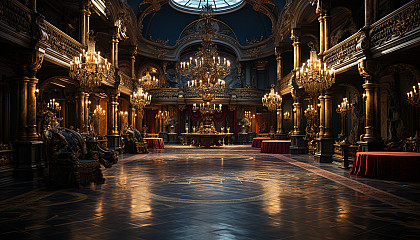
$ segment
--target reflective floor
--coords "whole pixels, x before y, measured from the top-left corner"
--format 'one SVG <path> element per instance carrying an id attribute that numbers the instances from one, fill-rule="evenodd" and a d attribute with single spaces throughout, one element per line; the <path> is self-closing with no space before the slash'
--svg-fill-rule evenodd
<path id="1" fill-rule="evenodd" d="M 104 171 L 106 184 L 78 189 L 66 189 L 55 191 L 48 191 L 34 183 L 12 181 L 0 183 L 0 239 L 192 239 L 400 239 L 420 239 L 420 183 L 395 182 L 361 178 L 349 176 L 349 170 L 341 170 L 335 163 L 323 164 L 316 163 L 307 155 L 279 155 L 263 154 L 248 145 L 211 149 L 206 149 L 172 146 L 143 155 L 122 155 L 118 164 Z"/>

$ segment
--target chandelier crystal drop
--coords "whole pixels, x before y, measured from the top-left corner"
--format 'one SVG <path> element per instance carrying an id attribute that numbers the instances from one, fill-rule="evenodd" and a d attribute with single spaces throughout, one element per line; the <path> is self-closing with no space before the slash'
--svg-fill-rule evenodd
<path id="1" fill-rule="evenodd" d="M 144 108 L 145 106 L 150 104 L 151 102 L 151 95 L 144 91 L 143 92 L 143 88 L 138 88 L 136 92 L 133 93 L 130 97 L 130 102 L 133 106 L 135 108 L 139 110 Z"/>
<path id="2" fill-rule="evenodd" d="M 139 83 L 142 88 L 146 91 L 147 91 L 154 88 L 158 87 L 159 83 L 159 79 L 155 76 L 151 76 L 149 71 L 148 73 L 147 71 L 146 75 L 139 79 Z"/>
<path id="3" fill-rule="evenodd" d="M 310 52 L 310 59 L 299 68 L 296 72 L 296 80 L 299 86 L 303 86 L 308 93 L 313 94 L 317 93 L 323 90 L 329 89 L 335 81 L 335 73 L 334 69 L 326 67 L 326 63 L 322 63 L 320 59 L 317 58 L 317 54 L 314 46 L 310 44 L 309 46 L 312 48 Z"/>
<path id="4" fill-rule="evenodd" d="M 274 85 L 272 85 L 270 92 L 270 93 L 265 94 L 263 98 L 262 99 L 263 106 L 265 106 L 267 107 L 269 111 L 274 111 L 280 106 L 282 102 L 282 98 L 274 89 Z"/>
<path id="5" fill-rule="evenodd" d="M 78 80 L 81 88 L 84 92 L 94 92 L 96 88 L 100 86 L 103 81 L 114 82 L 114 69 L 112 65 L 107 60 L 107 59 L 102 57 L 99 52 L 95 52 L 95 42 L 91 40 L 88 44 L 88 51 L 83 50 L 83 51 L 79 56 L 75 56 L 73 60 L 70 63 L 70 69 L 69 74 L 72 79 Z"/>

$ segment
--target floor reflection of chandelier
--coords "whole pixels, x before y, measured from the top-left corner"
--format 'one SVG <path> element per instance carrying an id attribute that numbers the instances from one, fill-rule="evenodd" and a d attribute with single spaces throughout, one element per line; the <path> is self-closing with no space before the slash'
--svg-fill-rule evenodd
<path id="1" fill-rule="evenodd" d="M 99 52 L 95 52 L 95 42 L 91 40 L 88 44 L 88 51 L 83 50 L 83 51 L 79 56 L 75 56 L 73 60 L 70 63 L 70 70 L 69 74 L 71 78 L 79 81 L 81 89 L 86 92 L 93 92 L 95 88 L 99 87 L 103 81 L 113 82 L 114 76 L 114 69 L 107 59 L 102 57 Z"/>
<path id="2" fill-rule="evenodd" d="M 262 99 L 263 106 L 265 106 L 267 107 L 269 111 L 274 111 L 280 106 L 282 102 L 282 98 L 281 97 L 274 89 L 274 85 L 272 85 L 270 92 L 270 93 L 265 94 L 263 98 Z"/>
<path id="3" fill-rule="evenodd" d="M 150 75 L 150 72 L 147 72 L 146 75 L 139 79 L 139 83 L 142 88 L 147 91 L 154 88 L 158 87 L 159 83 L 159 79 L 154 76 Z"/>
<path id="4" fill-rule="evenodd" d="M 419 82 L 416 88 L 416 85 L 413 86 L 413 90 L 409 92 L 407 92 L 407 96 L 409 103 L 416 106 L 420 106 L 420 84 Z"/>
<path id="5" fill-rule="evenodd" d="M 317 59 L 317 54 L 315 48 L 313 44 L 309 46 L 313 49 L 310 52 L 310 59 L 305 63 L 302 66 L 296 73 L 296 80 L 299 86 L 303 86 L 308 93 L 316 93 L 322 90 L 329 89 L 335 81 L 335 73 L 334 69 L 326 67 L 326 63 L 322 63 L 321 60 Z"/>
<path id="6" fill-rule="evenodd" d="M 150 104 L 151 100 L 151 95 L 144 91 L 143 92 L 143 88 L 139 87 L 136 92 L 132 92 L 134 93 L 130 96 L 130 102 L 133 106 L 134 108 L 139 109 L 139 110 L 144 108 L 145 106 Z"/>
<path id="7" fill-rule="evenodd" d="M 231 70 L 230 61 L 225 58 L 221 58 L 218 53 L 217 50 L 212 41 L 214 35 L 216 30 L 213 17 L 211 6 L 207 6 L 206 8 L 203 8 L 203 12 L 200 20 L 202 23 L 200 30 L 200 36 L 202 40 L 201 44 L 202 46 L 200 50 L 196 53 L 194 58 L 190 56 L 189 60 L 180 63 L 178 70 L 181 75 L 190 79 L 187 86 L 188 90 L 201 96 L 205 102 L 213 100 L 218 93 L 222 93 L 226 83 L 221 79 L 225 76 L 229 75 Z"/>

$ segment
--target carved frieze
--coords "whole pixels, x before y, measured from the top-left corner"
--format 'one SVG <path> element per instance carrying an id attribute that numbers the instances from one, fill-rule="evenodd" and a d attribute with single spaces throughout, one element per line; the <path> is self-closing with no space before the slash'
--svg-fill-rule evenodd
<path id="1" fill-rule="evenodd" d="M 326 51 L 324 55 L 324 60 L 326 63 L 328 67 L 338 68 L 337 67 L 337 66 L 354 58 L 361 52 L 357 48 L 358 43 L 360 42 L 363 35 L 360 31 L 342 42 L 336 45 L 332 48 Z"/>
<path id="2" fill-rule="evenodd" d="M 83 48 L 81 44 L 54 26 L 47 22 L 45 22 L 46 32 L 48 34 L 48 38 L 46 41 L 50 48 L 55 51 L 66 56 L 72 60 L 75 56 L 80 54 L 81 53 Z"/>
<path id="3" fill-rule="evenodd" d="M 31 29 L 31 15 L 29 9 L 24 6 L 20 3 L 16 1 L 12 0 L 8 0 L 6 1 L 0 1 L 0 21 L 5 23 L 9 26 L 13 28 L 18 32 L 29 33 Z"/>
<path id="4" fill-rule="evenodd" d="M 420 26 L 420 1 L 413 1 L 413 2 L 400 9 L 374 24 L 373 24 L 369 34 L 371 38 L 371 46 L 373 47 L 381 45 L 396 38 L 400 37 L 417 28 Z"/>

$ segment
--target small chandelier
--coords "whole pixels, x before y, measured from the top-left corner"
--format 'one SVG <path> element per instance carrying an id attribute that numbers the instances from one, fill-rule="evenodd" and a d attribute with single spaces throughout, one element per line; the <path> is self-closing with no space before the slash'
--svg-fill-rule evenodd
<path id="1" fill-rule="evenodd" d="M 102 57 L 99 52 L 95 52 L 95 41 L 90 40 L 88 44 L 88 51 L 83 50 L 83 51 L 79 56 L 75 56 L 73 60 L 70 63 L 70 69 L 69 74 L 71 78 L 79 81 L 80 86 L 83 91 L 88 92 L 94 92 L 95 89 L 100 86 L 103 81 L 113 82 L 114 78 L 114 69 L 107 59 Z"/>
<path id="2" fill-rule="evenodd" d="M 97 117 L 98 119 L 104 116 L 105 116 L 106 112 L 104 109 L 102 109 L 101 105 L 97 104 L 99 105 L 96 105 L 96 107 L 93 112 L 93 116 Z"/>
<path id="3" fill-rule="evenodd" d="M 420 106 L 420 83 L 418 83 L 416 88 L 416 85 L 413 86 L 413 90 L 409 92 L 407 92 L 407 96 L 408 100 L 409 103 L 416 106 Z"/>
<path id="4" fill-rule="evenodd" d="M 316 114 L 317 116 L 317 112 L 316 109 L 312 106 L 314 105 L 308 105 L 307 109 L 305 109 L 304 114 L 306 118 L 311 119 L 315 118 Z"/>
<path id="5" fill-rule="evenodd" d="M 265 106 L 267 107 L 269 111 L 274 111 L 280 106 L 282 102 L 282 98 L 281 97 L 274 89 L 274 85 L 272 85 L 271 88 L 270 93 L 265 94 L 263 98 L 262 99 L 263 106 Z"/>
<path id="6" fill-rule="evenodd" d="M 308 93 L 314 94 L 320 91 L 325 90 L 330 88 L 335 81 L 335 73 L 334 69 L 326 67 L 326 63 L 322 63 L 320 59 L 318 59 L 315 47 L 312 42 L 308 45 L 311 47 L 310 55 L 310 59 L 299 68 L 296 72 L 296 80 L 299 86 L 303 86 Z"/>
<path id="7" fill-rule="evenodd" d="M 209 78 L 208 80 L 203 82 L 201 79 L 200 81 L 194 80 L 188 81 L 188 85 L 189 90 L 200 95 L 202 98 L 202 100 L 206 102 L 211 101 L 216 97 L 216 94 L 220 94 L 224 93 L 225 81 L 220 79 L 216 82 L 212 83 Z"/>
<path id="8" fill-rule="evenodd" d="M 165 110 L 164 111 L 160 110 L 159 110 L 157 114 L 155 116 L 156 119 L 160 119 L 165 120 L 169 118 L 169 112 Z"/>
<path id="9" fill-rule="evenodd" d="M 215 113 L 216 112 L 221 112 L 222 110 L 222 104 L 219 104 L 217 108 L 216 104 L 211 105 L 210 102 L 205 102 L 207 103 L 200 103 L 199 107 L 198 108 L 196 103 L 194 103 L 192 108 L 193 112 L 199 111 L 204 115 L 210 115 Z"/>
<path id="10" fill-rule="evenodd" d="M 61 110 L 61 106 L 60 106 L 59 102 L 58 102 L 53 98 L 54 99 L 50 99 L 50 100 L 47 104 L 47 109 L 53 112 L 53 113 L 57 113 Z"/>
<path id="11" fill-rule="evenodd" d="M 159 79 L 155 76 L 151 76 L 149 71 L 148 73 L 147 71 L 146 75 L 139 79 L 139 83 L 142 88 L 146 91 L 147 91 L 154 88 L 158 87 L 159 83 Z"/>
<path id="12" fill-rule="evenodd" d="M 145 106 L 150 104 L 151 102 L 151 95 L 144 91 L 143 92 L 143 88 L 140 87 L 140 88 L 130 96 L 130 102 L 133 106 L 134 108 L 139 109 L 139 110 L 144 108 Z"/>

